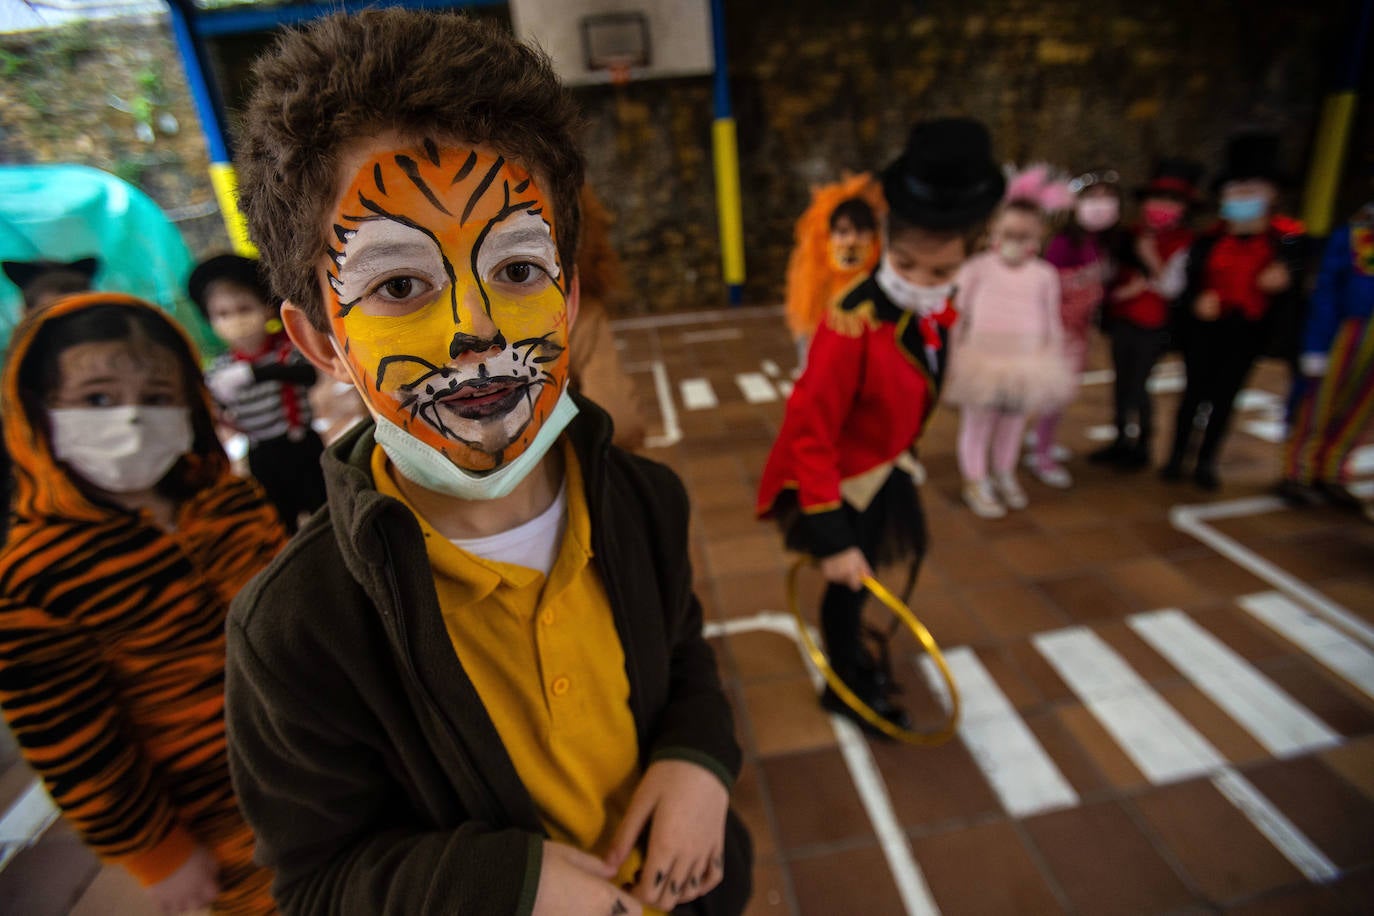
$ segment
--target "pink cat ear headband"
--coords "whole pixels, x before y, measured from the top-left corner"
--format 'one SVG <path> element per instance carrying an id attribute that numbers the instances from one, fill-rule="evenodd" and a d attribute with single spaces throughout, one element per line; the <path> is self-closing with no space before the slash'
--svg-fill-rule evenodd
<path id="1" fill-rule="evenodd" d="M 1072 209 L 1076 198 L 1067 181 L 1059 177 L 1048 164 L 1038 163 L 1029 166 L 1023 170 L 1009 175 L 1003 202 L 1020 201 L 1032 203 L 1047 213 Z"/>

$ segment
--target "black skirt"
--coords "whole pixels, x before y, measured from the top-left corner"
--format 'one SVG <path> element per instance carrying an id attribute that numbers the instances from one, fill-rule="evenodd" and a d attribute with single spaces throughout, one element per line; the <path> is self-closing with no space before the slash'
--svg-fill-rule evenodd
<path id="1" fill-rule="evenodd" d="M 923 557 L 927 549 L 927 529 L 917 486 L 909 473 L 895 467 L 866 509 L 860 511 L 847 503 L 842 504 L 841 510 L 854 533 L 855 542 L 873 568 L 904 563 Z M 789 488 L 780 494 L 774 505 L 775 518 L 789 550 L 816 556 L 817 552 L 807 532 L 806 517 L 799 504 L 796 491 Z"/>

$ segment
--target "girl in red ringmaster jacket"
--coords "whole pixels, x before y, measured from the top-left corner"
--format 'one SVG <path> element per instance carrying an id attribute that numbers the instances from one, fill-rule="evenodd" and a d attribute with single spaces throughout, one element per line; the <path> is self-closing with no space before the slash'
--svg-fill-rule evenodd
<path id="1" fill-rule="evenodd" d="M 834 670 L 861 700 L 895 725 L 909 727 L 908 714 L 891 700 L 892 682 L 861 641 L 862 580 L 875 566 L 905 560 L 919 561 L 926 548 L 925 524 L 913 476 L 916 444 L 938 397 L 946 360 L 948 330 L 954 321 L 953 282 L 984 222 L 1002 197 L 1006 181 L 991 154 L 989 134 L 978 121 L 954 117 L 916 123 L 904 151 L 881 175 L 887 207 L 883 255 L 875 272 L 833 303 L 813 338 L 807 364 L 788 403 L 782 427 L 764 469 L 757 506 L 759 517 L 777 519 L 789 548 L 815 556 L 828 583 L 821 605 L 821 632 Z M 828 687 L 822 699 L 823 707 L 858 719 Z"/>

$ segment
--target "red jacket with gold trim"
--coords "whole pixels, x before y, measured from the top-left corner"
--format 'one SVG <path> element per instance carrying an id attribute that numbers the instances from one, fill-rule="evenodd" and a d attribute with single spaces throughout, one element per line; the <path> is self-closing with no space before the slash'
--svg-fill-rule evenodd
<path id="1" fill-rule="evenodd" d="M 841 483 L 891 465 L 914 447 L 937 400 L 946 360 L 948 332 L 956 313 L 949 305 L 935 315 L 923 317 L 898 309 L 869 276 L 831 307 L 812 342 L 806 367 L 788 401 L 781 430 L 764 469 L 756 508 L 759 518 L 771 518 L 783 493 L 794 490 L 804 521 L 803 537 L 817 557 L 830 555 L 855 544 L 854 532 L 842 509 Z"/>

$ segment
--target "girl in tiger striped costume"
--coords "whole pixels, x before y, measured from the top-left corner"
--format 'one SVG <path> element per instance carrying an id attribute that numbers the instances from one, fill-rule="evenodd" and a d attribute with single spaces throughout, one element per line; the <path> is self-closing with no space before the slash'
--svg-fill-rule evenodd
<path id="1" fill-rule="evenodd" d="M 209 907 L 219 914 L 271 913 L 270 874 L 252 864 L 253 839 L 236 806 L 225 758 L 224 691 L 224 621 L 230 599 L 284 544 L 284 532 L 257 485 L 234 477 L 218 442 L 193 345 L 158 309 L 126 296 L 92 293 L 69 297 L 25 321 L 16 331 L 3 379 L 5 437 L 16 476 L 10 531 L 0 558 L 0 703 L 27 759 L 67 818 L 97 855 L 132 872 L 168 914 Z"/>

